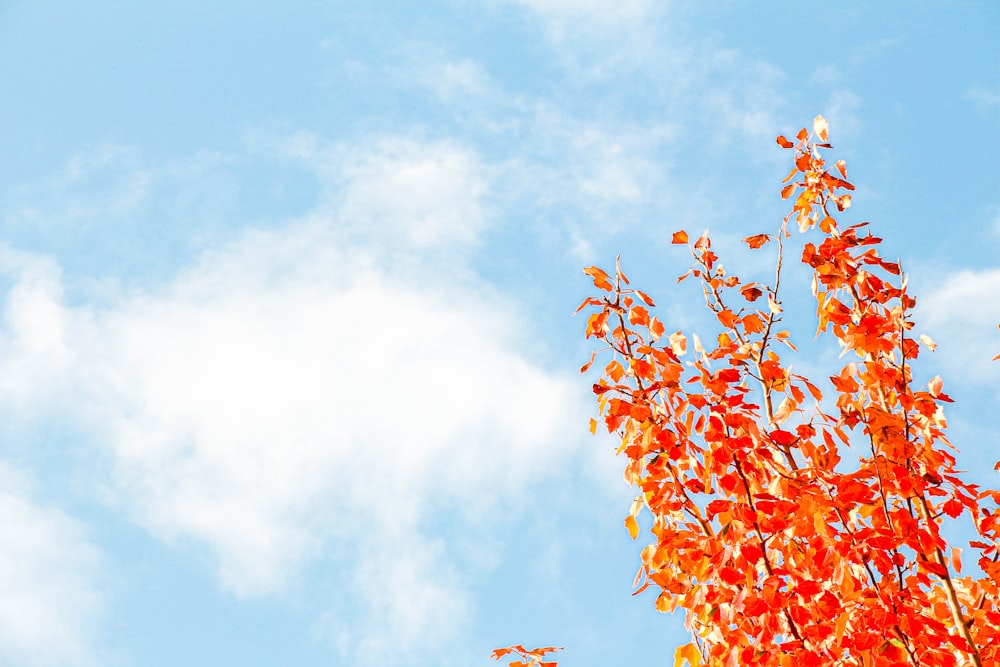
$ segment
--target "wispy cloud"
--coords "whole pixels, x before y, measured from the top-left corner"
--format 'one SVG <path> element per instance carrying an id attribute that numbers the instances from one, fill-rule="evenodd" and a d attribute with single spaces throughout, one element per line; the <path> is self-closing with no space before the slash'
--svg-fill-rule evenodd
<path id="1" fill-rule="evenodd" d="M 965 97 L 978 105 L 989 108 L 1000 106 L 1000 90 L 986 86 L 980 83 L 975 83 L 966 90 Z"/>
<path id="2" fill-rule="evenodd" d="M 529 9 L 549 19 L 579 18 L 597 22 L 611 23 L 642 18 L 652 9 L 652 3 L 648 0 L 559 0 L 506 0 L 512 3 Z"/>

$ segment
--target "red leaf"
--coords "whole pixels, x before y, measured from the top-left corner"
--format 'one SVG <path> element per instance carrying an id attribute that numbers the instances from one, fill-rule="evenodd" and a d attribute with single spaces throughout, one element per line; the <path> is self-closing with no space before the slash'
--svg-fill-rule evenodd
<path id="1" fill-rule="evenodd" d="M 731 567 L 725 567 L 720 570 L 719 575 L 720 579 L 726 583 L 732 585 L 736 585 L 744 580 L 743 574 L 742 576 L 739 571 Z"/>
<path id="2" fill-rule="evenodd" d="M 746 286 L 741 290 L 741 294 L 747 301 L 751 302 L 755 301 L 762 296 L 763 291 L 752 284 Z"/>
<path id="3" fill-rule="evenodd" d="M 671 244 L 688 244 L 688 236 L 685 230 L 681 230 L 674 233 L 673 232 Z"/>
<path id="4" fill-rule="evenodd" d="M 776 140 L 779 146 L 786 149 L 791 148 L 795 145 L 782 135 L 779 135 Z"/>

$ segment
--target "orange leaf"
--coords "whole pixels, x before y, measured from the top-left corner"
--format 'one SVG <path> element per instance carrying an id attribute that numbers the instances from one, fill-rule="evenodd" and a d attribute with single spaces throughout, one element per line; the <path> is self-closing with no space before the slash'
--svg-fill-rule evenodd
<path id="1" fill-rule="evenodd" d="M 592 277 L 596 288 L 608 291 L 613 291 L 613 287 L 609 280 L 609 275 L 601 269 L 595 266 L 591 266 L 583 269 L 584 273 Z"/>
<path id="2" fill-rule="evenodd" d="M 636 305 L 629 310 L 628 319 L 631 325 L 646 326 L 649 324 L 650 318 L 649 314 L 645 307 L 638 305 Z"/>
<path id="3" fill-rule="evenodd" d="M 730 310 L 726 309 L 719 312 L 717 315 L 718 320 L 726 327 L 729 329 L 733 329 L 737 321 L 736 315 Z"/>
<path id="4" fill-rule="evenodd" d="M 674 233 L 673 232 L 671 244 L 688 244 L 688 236 L 685 230 L 681 230 Z"/>
<path id="5" fill-rule="evenodd" d="M 652 317 L 649 324 L 649 329 L 652 336 L 654 340 L 657 340 L 664 334 L 665 328 L 661 321 L 657 317 Z"/>
<path id="6" fill-rule="evenodd" d="M 795 145 L 782 135 L 779 135 L 776 140 L 779 146 L 786 149 L 791 148 Z"/>
<path id="7" fill-rule="evenodd" d="M 846 169 L 846 164 L 844 160 L 838 160 L 835 165 L 838 170 L 843 178 L 845 179 L 847 178 Z"/>
<path id="8" fill-rule="evenodd" d="M 768 234 L 757 234 L 743 239 L 743 241 L 747 243 L 751 249 L 756 249 L 761 247 L 771 240 L 771 236 Z"/>
<path id="9" fill-rule="evenodd" d="M 762 332 L 764 329 L 764 324 L 763 322 L 757 313 L 750 313 L 742 318 L 741 323 L 745 331 L 750 334 Z"/>

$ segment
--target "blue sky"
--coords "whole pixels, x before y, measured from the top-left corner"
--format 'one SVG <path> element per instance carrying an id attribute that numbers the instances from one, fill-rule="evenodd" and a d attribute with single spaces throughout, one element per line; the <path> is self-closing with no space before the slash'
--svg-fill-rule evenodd
<path id="1" fill-rule="evenodd" d="M 594 407 L 578 368 L 591 352 L 573 310 L 588 291 L 584 265 L 610 266 L 619 252 L 631 279 L 656 297 L 669 330 L 706 331 L 696 291 L 672 282 L 687 266 L 683 251 L 667 246 L 672 231 L 710 229 L 728 267 L 742 275 L 766 275 L 768 257 L 743 253 L 738 238 L 776 229 L 786 209 L 777 194 L 789 158 L 773 141 L 823 114 L 857 189 L 847 221 L 872 220 L 890 256 L 901 256 L 918 300 L 919 329 L 940 343 L 919 372 L 942 375 L 953 398 L 951 435 L 974 479 L 995 486 L 1000 372 L 989 360 L 1000 348 L 1000 42 L 1000 8 L 994 3 L 712 3 L 641 0 L 434 0 L 418 2 L 13 2 L 0 9 L 0 663 L 27 666 L 487 665 L 491 648 L 511 643 L 566 645 L 564 665 L 667 664 L 684 635 L 682 620 L 655 613 L 650 595 L 629 596 L 639 550 L 621 525 L 632 495 L 621 479 L 612 439 L 586 433 Z M 803 352 L 797 368 L 821 375 L 837 351 L 813 344 L 809 305 L 789 286 Z"/>

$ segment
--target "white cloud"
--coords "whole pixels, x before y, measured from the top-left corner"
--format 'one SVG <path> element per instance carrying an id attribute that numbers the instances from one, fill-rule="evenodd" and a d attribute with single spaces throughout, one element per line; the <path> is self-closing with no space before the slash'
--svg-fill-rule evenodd
<path id="1" fill-rule="evenodd" d="M 464 581 L 484 567 L 441 547 L 439 515 L 471 536 L 489 536 L 491 521 L 521 502 L 518 491 L 559 462 L 576 432 L 565 425 L 585 423 L 575 382 L 548 371 L 525 355 L 531 337 L 517 309 L 462 266 L 459 255 L 443 263 L 437 250 L 473 245 L 487 221 L 485 170 L 473 154 L 446 144 L 389 139 L 360 150 L 317 150 L 307 141 L 297 149 L 332 181 L 328 199 L 310 218 L 275 232 L 252 232 L 212 253 L 159 289 L 123 294 L 104 305 L 65 306 L 56 269 L 41 259 L 7 263 L 16 285 L 7 293 L 2 402 L 27 401 L 32 410 L 75 409 L 94 440 L 104 441 L 113 464 L 112 489 L 122 512 L 163 540 L 202 545 L 211 556 L 221 585 L 242 597 L 285 591 L 309 564 L 330 553 L 353 571 L 355 609 L 334 611 L 342 635 L 357 638 L 346 652 L 380 656 L 379 665 L 405 659 L 405 652 L 446 639 L 469 619 Z M 390 633 L 396 644 L 377 650 L 378 628 Z M 26 400 L 16 398 L 23 382 L 37 385 Z"/>
<path id="2" fill-rule="evenodd" d="M 344 175 L 348 180 L 339 211 L 341 218 L 369 228 L 387 226 L 390 234 L 397 235 L 420 248 L 451 243 L 468 243 L 474 241 L 485 226 L 487 217 L 482 200 L 486 187 L 481 165 L 468 153 L 445 144 L 429 146 L 402 139 L 381 141 L 376 154 L 367 154 L 345 166 Z"/>
<path id="3" fill-rule="evenodd" d="M 656 36 L 652 28 L 654 20 L 667 10 L 667 3 L 647 0 L 489 0 L 494 3 L 509 4 L 524 10 L 537 19 L 540 28 L 553 53 L 571 77 L 602 80 L 616 78 L 626 72 L 643 66 L 644 61 L 654 55 Z"/>
<path id="4" fill-rule="evenodd" d="M 38 505 L 32 500 L 27 479 L 0 462 L 0 662 L 11 666 L 84 665 L 95 664 L 91 633 L 101 606 L 96 580 L 99 567 L 99 553 L 87 540 L 79 523 L 57 509 Z"/>
<path id="5" fill-rule="evenodd" d="M 434 142 L 420 141 L 404 137 L 383 137 L 364 150 L 327 144 L 315 136 L 303 134 L 282 142 L 281 150 L 289 156 L 301 160 L 320 173 L 326 183 L 334 224 L 357 239 L 376 240 L 383 244 L 422 250 L 434 247 L 460 247 L 475 243 L 489 222 L 489 210 L 484 201 L 488 178 L 487 170 L 474 153 L 446 141 Z"/>
<path id="6" fill-rule="evenodd" d="M 993 384 L 1000 375 L 1000 362 L 991 363 L 990 359 L 1000 351 L 1000 337 L 997 333 L 997 327 L 1000 322 L 1000 301 L 995 297 L 1000 291 L 1000 268 L 977 270 L 968 269 L 942 276 L 934 288 L 918 297 L 918 315 L 920 332 L 926 332 L 940 345 L 931 358 L 942 366 L 942 375 L 964 383 Z"/>

